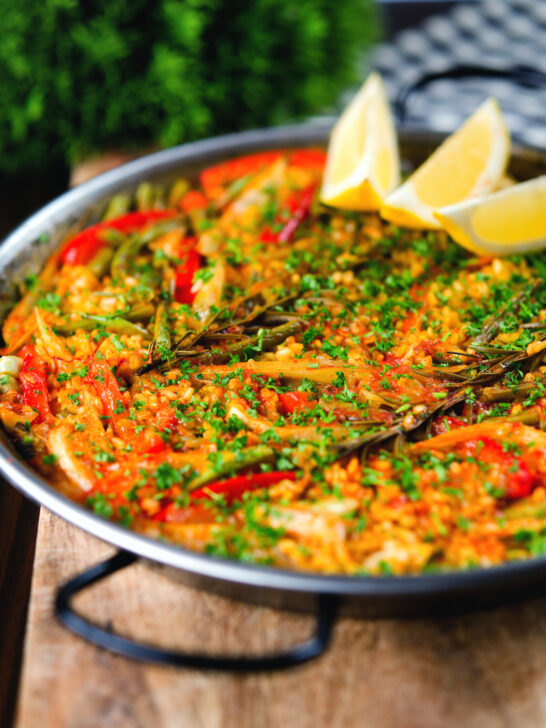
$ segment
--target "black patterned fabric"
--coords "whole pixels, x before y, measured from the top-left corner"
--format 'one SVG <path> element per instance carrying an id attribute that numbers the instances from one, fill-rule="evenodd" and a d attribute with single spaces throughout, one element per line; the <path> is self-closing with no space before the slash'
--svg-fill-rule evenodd
<path id="1" fill-rule="evenodd" d="M 486 0 L 478 3 L 464 3 L 447 13 L 431 17 L 419 26 L 399 33 L 389 42 L 378 47 L 374 53 L 373 66 L 383 75 L 391 100 L 395 100 L 402 88 L 413 83 L 425 74 L 445 70 L 457 64 L 479 65 L 511 70 L 516 66 L 531 67 L 546 74 L 546 0 Z M 495 96 L 500 103 L 513 138 L 530 145 L 546 148 L 546 77 L 542 89 L 524 88 L 504 78 L 440 79 L 412 94 L 408 102 L 407 109 L 412 124 L 442 131 L 451 131 L 488 96 Z"/>

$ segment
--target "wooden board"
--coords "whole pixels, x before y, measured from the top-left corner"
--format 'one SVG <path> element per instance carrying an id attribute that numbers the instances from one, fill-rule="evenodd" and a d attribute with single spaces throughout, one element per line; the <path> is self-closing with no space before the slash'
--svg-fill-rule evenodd
<path id="1" fill-rule="evenodd" d="M 156 667 L 133 662 L 96 648 L 69 633 L 53 618 L 52 605 L 57 584 L 113 552 L 111 548 L 42 510 L 37 547 L 17 728 L 180 728 L 330 728 L 358 726 L 369 728 L 542 728 L 546 723 L 546 599 L 468 616 L 438 620 L 339 620 L 330 651 L 316 662 L 291 671 L 240 676 Z M 111 620 L 116 630 L 160 644 L 221 651 L 242 649 L 259 651 L 296 642 L 312 627 L 308 618 L 245 605 L 189 589 L 137 564 L 79 596 L 78 608 L 105 624 Z"/>
<path id="2" fill-rule="evenodd" d="M 38 507 L 25 498 L 5 481 L 0 478 L 0 726 L 10 726 L 15 702 L 14 698 L 18 682 L 20 662 L 32 568 L 38 516 Z"/>

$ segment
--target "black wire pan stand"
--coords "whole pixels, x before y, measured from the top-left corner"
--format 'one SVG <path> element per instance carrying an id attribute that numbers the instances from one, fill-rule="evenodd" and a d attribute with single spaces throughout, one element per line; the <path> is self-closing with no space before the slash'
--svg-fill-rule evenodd
<path id="1" fill-rule="evenodd" d="M 129 658 L 156 664 L 205 670 L 213 670 L 231 672 L 252 672 L 280 670 L 297 666 L 315 659 L 325 652 L 331 640 L 339 598 L 332 594 L 319 594 L 316 598 L 316 628 L 312 637 L 284 651 L 267 654 L 258 657 L 241 655 L 227 656 L 169 650 L 139 642 L 112 632 L 88 620 L 73 609 L 72 600 L 78 593 L 134 563 L 139 557 L 126 551 L 120 551 L 112 557 L 101 562 L 71 579 L 58 590 L 55 602 L 55 612 L 60 621 L 74 633 L 100 647 Z"/>

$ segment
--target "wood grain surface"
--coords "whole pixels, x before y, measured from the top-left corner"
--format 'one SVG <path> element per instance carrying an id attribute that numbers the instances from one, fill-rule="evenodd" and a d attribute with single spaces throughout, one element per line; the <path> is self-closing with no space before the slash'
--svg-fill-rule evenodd
<path id="1" fill-rule="evenodd" d="M 24 634 L 38 517 L 39 508 L 0 478 L 0 726 L 10 726 L 12 717 L 19 675 L 20 659 Z"/>
<path id="2" fill-rule="evenodd" d="M 54 618 L 52 608 L 55 589 L 65 579 L 112 553 L 111 548 L 42 510 L 38 539 L 17 728 L 278 728 L 364 727 L 369 728 L 542 728 L 546 723 L 546 599 L 486 612 L 449 619 L 404 621 L 343 619 L 338 621 L 332 646 L 325 656 L 303 667 L 284 672 L 238 676 L 150 666 L 130 661 L 96 648 L 66 631 Z M 78 597 L 78 609 L 126 634 L 173 647 L 258 651 L 289 645 L 309 632 L 312 623 L 309 618 L 232 602 L 176 584 L 139 563 L 115 575 Z"/>

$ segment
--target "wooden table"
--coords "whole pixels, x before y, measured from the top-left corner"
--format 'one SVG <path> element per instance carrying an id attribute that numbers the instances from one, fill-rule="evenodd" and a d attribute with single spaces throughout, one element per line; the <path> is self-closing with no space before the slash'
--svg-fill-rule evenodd
<path id="1" fill-rule="evenodd" d="M 38 508 L 0 478 L 0 727 L 10 726 L 14 707 L 14 700 L 17 687 L 33 559 L 38 513 Z"/>
<path id="2" fill-rule="evenodd" d="M 18 713 L 16 728 L 219 728 L 310 728 L 363 726 L 367 728 L 542 728 L 546 723 L 546 599 L 457 618 L 407 621 L 342 619 L 337 623 L 333 643 L 327 655 L 301 668 L 283 672 L 240 676 L 156 667 L 133 662 L 94 647 L 68 632 L 54 618 L 52 608 L 55 589 L 63 580 L 110 554 L 113 549 L 42 510 L 40 522 Z M 309 618 L 227 601 L 174 583 L 138 563 L 78 596 L 78 608 L 128 635 L 175 647 L 259 651 L 287 645 L 300 639 L 312 627 Z"/>

